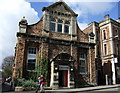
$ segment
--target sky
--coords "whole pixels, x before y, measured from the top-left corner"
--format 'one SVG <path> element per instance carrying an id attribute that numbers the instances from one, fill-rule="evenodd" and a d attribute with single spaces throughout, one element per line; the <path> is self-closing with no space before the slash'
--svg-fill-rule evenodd
<path id="1" fill-rule="evenodd" d="M 23 17 L 24 15 L 27 20 L 28 24 L 33 24 L 39 21 L 42 15 L 42 7 L 46 7 L 55 2 L 59 0 L 1 0 L 0 3 L 0 45 L 0 66 L 1 64 L 3 59 L 8 56 L 14 56 L 14 50 L 17 40 L 16 34 L 19 30 L 19 25 L 18 27 L 19 22 Z M 118 10 L 118 1 L 120 0 L 100 0 L 102 1 L 96 0 L 98 1 L 92 0 L 64 0 L 72 9 L 74 11 L 78 14 L 77 21 L 81 29 L 83 29 L 88 26 L 86 25 L 94 21 L 100 22 L 98 21 L 104 20 L 104 15 L 109 14 L 112 19 L 116 19 L 119 17 Z"/>

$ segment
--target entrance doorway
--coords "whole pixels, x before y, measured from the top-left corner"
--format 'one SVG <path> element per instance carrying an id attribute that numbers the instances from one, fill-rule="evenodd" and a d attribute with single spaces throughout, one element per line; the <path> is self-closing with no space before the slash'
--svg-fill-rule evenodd
<path id="1" fill-rule="evenodd" d="M 59 70 L 59 87 L 68 87 L 68 70 Z"/>

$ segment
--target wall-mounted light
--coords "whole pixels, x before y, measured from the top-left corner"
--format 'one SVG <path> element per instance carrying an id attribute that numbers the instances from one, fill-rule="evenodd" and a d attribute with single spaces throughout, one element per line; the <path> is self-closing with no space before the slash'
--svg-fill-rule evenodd
<path id="1" fill-rule="evenodd" d="M 72 71 L 73 71 L 73 68 L 69 69 Z"/>
<path id="2" fill-rule="evenodd" d="M 55 67 L 55 70 L 58 70 L 58 67 Z"/>
<path id="3" fill-rule="evenodd" d="M 54 65 L 54 71 L 57 72 L 59 70 L 58 65 Z"/>

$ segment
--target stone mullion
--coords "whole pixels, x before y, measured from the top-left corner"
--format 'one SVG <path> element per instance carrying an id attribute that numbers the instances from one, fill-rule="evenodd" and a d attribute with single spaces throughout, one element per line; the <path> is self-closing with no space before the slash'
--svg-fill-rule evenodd
<path id="1" fill-rule="evenodd" d="M 55 32 L 58 32 L 58 19 L 56 19 L 55 28 Z"/>
<path id="2" fill-rule="evenodd" d="M 65 20 L 63 20 L 62 27 L 62 33 L 64 33 L 65 25 Z"/>

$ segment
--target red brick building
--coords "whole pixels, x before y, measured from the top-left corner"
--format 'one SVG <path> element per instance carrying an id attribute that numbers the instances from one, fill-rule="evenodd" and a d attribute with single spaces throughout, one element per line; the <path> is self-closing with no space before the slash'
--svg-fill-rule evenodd
<path id="1" fill-rule="evenodd" d="M 94 49 L 95 43 L 94 36 L 93 32 L 85 33 L 81 31 L 79 27 L 76 19 L 78 15 L 64 2 L 63 1 L 59 1 L 49 6 L 42 9 L 43 13 L 43 15 L 41 19 L 37 23 L 30 25 L 28 25 L 27 21 L 24 17 L 19 23 L 19 32 L 17 32 L 17 36 L 18 40 L 16 45 L 15 56 L 15 63 L 13 69 L 13 78 L 19 78 L 24 77 L 22 78 L 27 78 L 29 72 L 35 72 L 36 66 L 38 64 L 38 60 L 40 59 L 47 58 L 48 64 L 48 72 L 49 80 L 48 85 L 53 88 L 64 87 L 78 87 L 84 85 L 89 85 L 87 84 L 95 85 L 97 84 L 96 80 L 96 76 L 95 55 L 95 47 Z"/>

